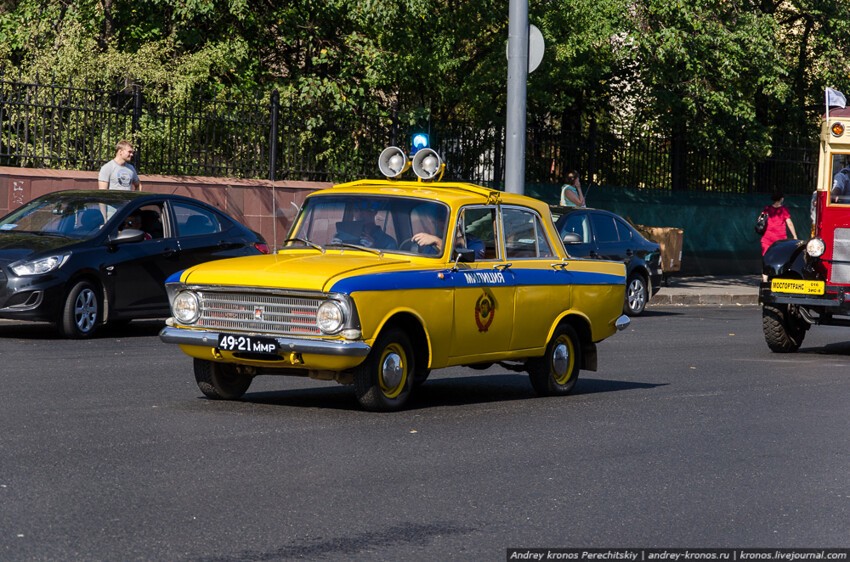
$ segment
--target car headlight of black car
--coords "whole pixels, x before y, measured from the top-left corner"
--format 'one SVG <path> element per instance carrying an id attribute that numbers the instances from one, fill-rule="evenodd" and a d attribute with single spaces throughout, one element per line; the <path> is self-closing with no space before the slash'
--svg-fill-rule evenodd
<path id="1" fill-rule="evenodd" d="M 10 269 L 18 276 L 32 276 L 45 274 L 56 270 L 62 266 L 69 258 L 71 254 L 60 254 L 32 260 L 28 260 L 15 262 L 9 265 Z"/>

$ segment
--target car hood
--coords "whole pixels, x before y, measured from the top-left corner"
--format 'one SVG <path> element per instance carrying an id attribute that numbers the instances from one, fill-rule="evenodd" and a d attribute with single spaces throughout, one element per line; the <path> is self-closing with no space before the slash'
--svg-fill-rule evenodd
<path id="1" fill-rule="evenodd" d="M 24 232 L 0 232 L 0 264 L 8 264 L 29 257 L 34 254 L 47 253 L 54 250 L 62 250 L 80 242 L 79 238 L 75 238 L 58 235 L 47 235 Z"/>
<path id="2" fill-rule="evenodd" d="M 355 274 L 359 275 L 396 269 L 402 266 L 409 269 L 411 260 L 397 257 L 380 256 L 358 251 L 328 251 L 323 254 L 315 250 L 300 250 L 275 254 L 244 257 L 209 262 L 195 266 L 183 272 L 179 279 L 185 284 L 198 285 L 250 286 L 269 288 L 327 292 L 338 280 Z"/>

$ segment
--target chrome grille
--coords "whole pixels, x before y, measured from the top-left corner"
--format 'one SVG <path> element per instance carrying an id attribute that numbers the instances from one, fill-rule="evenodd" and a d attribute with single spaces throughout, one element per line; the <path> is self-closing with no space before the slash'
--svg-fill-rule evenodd
<path id="1" fill-rule="evenodd" d="M 846 228 L 836 228 L 834 232 L 834 237 L 833 260 L 830 282 L 838 284 L 850 284 L 850 229 Z"/>
<path id="2" fill-rule="evenodd" d="M 219 292 L 199 291 L 201 314 L 196 326 L 225 330 L 278 334 L 282 335 L 317 335 L 321 333 L 316 325 L 317 311 L 322 299 L 255 293 Z"/>

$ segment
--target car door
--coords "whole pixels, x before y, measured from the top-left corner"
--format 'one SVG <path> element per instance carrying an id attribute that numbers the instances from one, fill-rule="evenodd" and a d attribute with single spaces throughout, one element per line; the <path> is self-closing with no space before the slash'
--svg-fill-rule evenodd
<path id="1" fill-rule="evenodd" d="M 242 254 L 236 250 L 245 247 L 246 241 L 237 236 L 232 236 L 233 223 L 225 217 L 220 215 L 212 210 L 189 202 L 181 202 L 172 201 L 170 205 L 174 228 L 178 241 L 179 251 L 178 262 L 181 270 L 208 261 Z"/>
<path id="2" fill-rule="evenodd" d="M 549 331 L 559 313 L 570 307 L 571 293 L 565 287 L 572 275 L 557 263 L 557 255 L 553 248 L 554 240 L 550 240 L 539 215 L 532 209 L 517 207 L 503 207 L 502 211 L 507 269 L 511 274 L 516 287 L 514 321 L 509 349 L 515 351 L 538 348 L 548 340 Z"/>
<path id="3" fill-rule="evenodd" d="M 128 317 L 149 315 L 168 312 L 168 303 L 163 281 L 172 273 L 179 269 L 176 240 L 166 235 L 156 224 L 164 214 L 164 203 L 160 201 L 146 203 L 141 206 L 133 205 L 124 210 L 120 221 L 111 226 L 112 230 L 109 234 L 114 236 L 124 225 L 125 219 L 132 215 L 145 217 L 140 225 L 150 238 L 135 242 L 107 243 L 107 259 L 103 267 L 109 300 L 109 312 L 112 317 Z M 146 226 L 151 232 L 144 230 Z"/>
<path id="4" fill-rule="evenodd" d="M 593 231 L 593 236 L 595 244 L 594 253 L 590 253 L 593 258 L 617 261 L 625 261 L 628 247 L 628 240 L 621 240 L 617 225 L 617 220 L 615 216 L 609 213 L 595 212 L 590 215 Z"/>
<path id="5" fill-rule="evenodd" d="M 507 266 L 500 250 L 497 232 L 498 208 L 494 205 L 467 206 L 460 211 L 453 233 L 452 250 L 461 244 L 470 249 L 482 248 L 473 263 L 459 263 L 457 271 L 449 271 L 455 288 L 454 305 L 454 333 L 451 339 L 449 355 L 453 358 L 479 356 L 485 362 L 487 354 L 499 353 L 509 349 L 513 328 L 515 290 L 514 275 Z"/>

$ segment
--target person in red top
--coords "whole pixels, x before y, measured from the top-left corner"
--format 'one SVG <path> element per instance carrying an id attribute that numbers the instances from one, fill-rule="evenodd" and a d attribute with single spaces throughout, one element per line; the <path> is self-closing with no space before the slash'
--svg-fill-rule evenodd
<path id="1" fill-rule="evenodd" d="M 767 228 L 761 239 L 762 255 L 764 255 L 769 247 L 776 241 L 787 239 L 787 231 L 790 231 L 792 238 L 797 239 L 795 228 L 791 218 L 789 210 L 783 205 L 784 197 L 783 193 L 776 192 L 772 197 L 773 203 L 765 207 L 762 212 L 766 213 L 768 217 Z M 763 275 L 763 281 L 767 280 Z"/>

